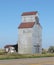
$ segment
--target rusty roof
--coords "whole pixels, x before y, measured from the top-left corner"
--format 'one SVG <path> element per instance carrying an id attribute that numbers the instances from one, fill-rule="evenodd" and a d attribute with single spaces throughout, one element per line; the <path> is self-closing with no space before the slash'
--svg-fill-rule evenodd
<path id="1" fill-rule="evenodd" d="M 32 11 L 34 12 L 26 12 L 22 13 L 21 17 L 22 16 L 31 15 L 36 15 L 37 13 L 37 11 Z"/>
<path id="2" fill-rule="evenodd" d="M 18 28 L 32 28 L 34 26 L 35 22 L 22 22 L 19 26 Z"/>

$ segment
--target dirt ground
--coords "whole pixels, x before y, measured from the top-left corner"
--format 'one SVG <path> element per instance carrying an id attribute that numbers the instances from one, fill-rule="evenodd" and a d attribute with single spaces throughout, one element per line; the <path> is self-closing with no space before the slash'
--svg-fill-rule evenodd
<path id="1" fill-rule="evenodd" d="M 54 65 L 54 57 L 47 57 L 45 58 L 32 58 L 22 59 L 18 59 L 6 60 L 0 60 L 0 65 Z"/>

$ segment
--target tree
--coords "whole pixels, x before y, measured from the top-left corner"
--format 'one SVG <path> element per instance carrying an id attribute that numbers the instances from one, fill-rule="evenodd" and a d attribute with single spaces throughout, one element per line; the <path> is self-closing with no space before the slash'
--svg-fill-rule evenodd
<path id="1" fill-rule="evenodd" d="M 50 46 L 48 50 L 48 52 L 53 53 L 54 53 L 54 46 Z"/>
<path id="2" fill-rule="evenodd" d="M 42 54 L 46 54 L 47 53 L 46 49 L 42 48 Z"/>

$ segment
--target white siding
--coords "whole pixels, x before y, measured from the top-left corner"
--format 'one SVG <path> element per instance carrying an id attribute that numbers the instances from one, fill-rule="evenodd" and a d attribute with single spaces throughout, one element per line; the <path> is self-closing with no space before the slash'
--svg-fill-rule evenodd
<path id="1" fill-rule="evenodd" d="M 39 25 L 34 25 L 33 30 L 32 38 L 34 39 L 32 39 L 33 43 L 33 53 L 41 53 L 42 45 L 42 31 L 41 33 L 42 30 Z M 39 47 L 39 51 L 37 51 L 37 45 L 41 46 Z"/>
<path id="2" fill-rule="evenodd" d="M 18 53 L 21 54 L 25 54 L 32 53 L 32 29 L 30 28 L 27 28 L 23 29 L 19 29 L 19 34 L 18 38 L 19 36 L 18 41 Z"/>
<path id="3" fill-rule="evenodd" d="M 21 54 L 32 54 L 41 53 L 42 45 L 42 31 L 41 27 L 36 23 L 40 21 L 38 21 L 34 18 L 39 15 L 37 13 L 36 15 L 22 16 L 22 22 L 36 22 L 33 27 L 34 28 L 26 28 L 18 29 L 18 53 Z M 39 46 L 39 47 L 36 46 L 40 45 Z"/>
<path id="4" fill-rule="evenodd" d="M 19 36 L 18 40 L 19 38 L 18 43 L 18 53 L 21 54 L 32 54 L 41 53 L 42 45 L 42 28 L 41 30 L 40 26 L 35 24 L 33 28 L 27 28 L 19 29 L 19 34 L 18 38 Z M 41 47 L 36 47 L 38 45 Z M 38 50 L 39 50 L 39 51 L 38 52 Z"/>
<path id="5" fill-rule="evenodd" d="M 39 15 L 37 13 L 36 15 L 32 15 L 22 16 L 22 22 L 35 22 L 35 17 Z"/>

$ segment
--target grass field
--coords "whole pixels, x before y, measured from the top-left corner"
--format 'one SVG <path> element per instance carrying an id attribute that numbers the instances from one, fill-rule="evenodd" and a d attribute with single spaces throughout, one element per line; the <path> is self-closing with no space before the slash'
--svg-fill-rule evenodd
<path id="1" fill-rule="evenodd" d="M 0 50 L 0 60 L 10 59 L 14 59 L 27 58 L 36 58 L 49 57 L 54 57 L 54 53 L 50 53 L 42 54 L 20 54 L 16 53 L 12 54 L 5 53 L 4 50 Z"/>
<path id="2" fill-rule="evenodd" d="M 36 58 L 49 57 L 54 57 L 54 53 L 52 54 L 53 53 L 41 54 L 7 54 L 3 52 L 0 52 L 0 60 L 9 59 L 14 59 L 27 58 Z"/>

